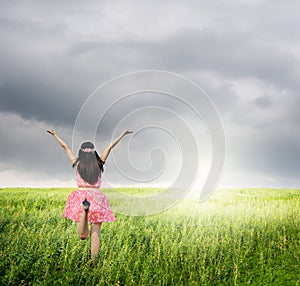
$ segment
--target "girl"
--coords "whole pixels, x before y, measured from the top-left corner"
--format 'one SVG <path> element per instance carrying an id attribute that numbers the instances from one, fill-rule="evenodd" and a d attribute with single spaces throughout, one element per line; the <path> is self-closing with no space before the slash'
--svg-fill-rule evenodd
<path id="1" fill-rule="evenodd" d="M 78 232 L 80 239 L 84 240 L 87 239 L 89 233 L 88 226 L 88 222 L 92 223 L 90 229 L 91 245 L 91 256 L 93 261 L 95 261 L 99 253 L 100 241 L 100 229 L 102 222 L 107 222 L 116 221 L 107 198 L 99 189 L 101 184 L 101 175 L 103 171 L 103 166 L 112 148 L 126 135 L 133 132 L 130 130 L 126 130 L 108 146 L 100 157 L 96 151 L 92 142 L 84 142 L 81 146 L 77 159 L 73 154 L 67 144 L 58 136 L 54 130 L 46 130 L 55 138 L 66 153 L 76 171 L 76 181 L 79 189 L 71 193 L 68 198 L 65 209 L 63 213 L 63 217 L 78 222 Z"/>

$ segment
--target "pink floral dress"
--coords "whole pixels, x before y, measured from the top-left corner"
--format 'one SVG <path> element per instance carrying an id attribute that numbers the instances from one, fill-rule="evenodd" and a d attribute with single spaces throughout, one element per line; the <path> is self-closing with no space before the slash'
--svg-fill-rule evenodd
<path id="1" fill-rule="evenodd" d="M 101 174 L 96 183 L 92 185 L 82 179 L 78 171 L 76 171 L 76 180 L 77 184 L 80 189 L 74 191 L 69 195 L 64 212 L 63 213 L 63 217 L 67 218 L 74 221 L 79 222 L 80 220 L 81 214 L 84 210 L 83 211 L 82 203 L 86 198 L 90 203 L 90 207 L 88 213 L 88 222 L 92 223 L 111 222 L 116 220 L 111 208 L 108 200 L 104 193 L 99 190 L 101 183 Z"/>

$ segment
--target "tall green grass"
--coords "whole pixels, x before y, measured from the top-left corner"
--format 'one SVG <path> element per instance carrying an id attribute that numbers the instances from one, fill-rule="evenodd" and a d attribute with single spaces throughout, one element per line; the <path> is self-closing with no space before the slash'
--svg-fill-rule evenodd
<path id="1" fill-rule="evenodd" d="M 90 242 L 78 240 L 76 229 L 76 224 L 61 217 L 70 189 L 0 189 L 0 236 L 1 240 L 0 257 L 0 285 L 7 285 L 300 285 L 300 190 L 255 189 L 219 190 L 209 199 L 203 203 L 192 200 L 184 200 L 172 208 L 158 215 L 142 217 L 130 217 L 116 214 L 117 222 L 103 224 L 101 232 L 101 248 L 98 262 L 94 265 L 90 259 Z M 122 189 L 122 192 L 133 192 L 129 189 Z M 112 207 L 117 203 L 111 200 Z M 110 190 L 105 190 L 109 197 Z"/>

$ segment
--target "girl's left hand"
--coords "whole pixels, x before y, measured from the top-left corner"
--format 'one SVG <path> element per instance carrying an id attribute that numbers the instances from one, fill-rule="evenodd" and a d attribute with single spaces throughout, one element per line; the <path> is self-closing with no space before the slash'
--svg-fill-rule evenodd
<path id="1" fill-rule="evenodd" d="M 53 130 L 52 129 L 48 129 L 47 132 L 52 135 L 55 136 L 56 134 L 57 133 Z"/>

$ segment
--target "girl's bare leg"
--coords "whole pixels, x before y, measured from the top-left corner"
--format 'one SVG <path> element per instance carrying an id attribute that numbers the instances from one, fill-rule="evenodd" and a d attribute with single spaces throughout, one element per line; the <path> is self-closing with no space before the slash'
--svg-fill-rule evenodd
<path id="1" fill-rule="evenodd" d="M 94 262 L 96 261 L 99 252 L 100 244 L 100 232 L 101 224 L 103 223 L 98 223 L 96 224 L 91 224 L 91 233 L 90 231 L 91 239 L 91 257 Z"/>
<path id="2" fill-rule="evenodd" d="M 87 239 L 88 235 L 88 211 L 83 210 L 81 215 L 80 222 L 78 224 L 78 233 L 80 237 L 80 239 L 84 240 Z"/>

